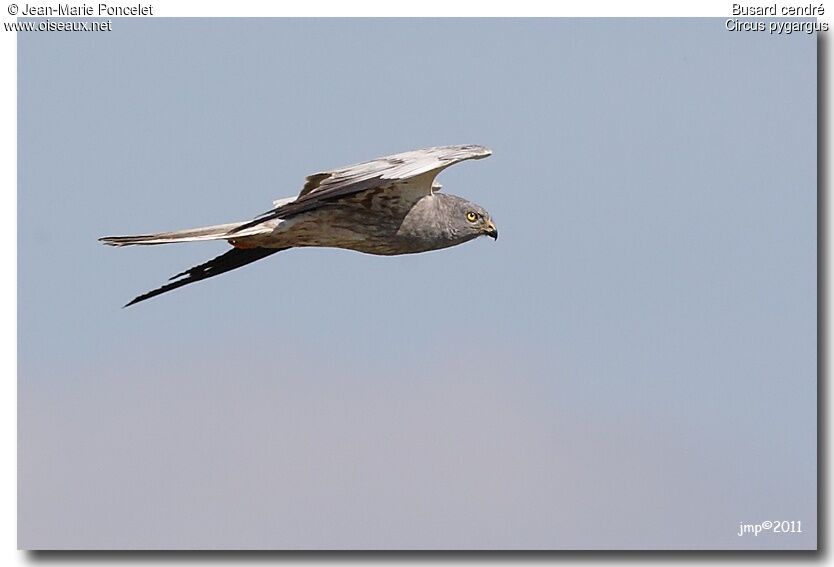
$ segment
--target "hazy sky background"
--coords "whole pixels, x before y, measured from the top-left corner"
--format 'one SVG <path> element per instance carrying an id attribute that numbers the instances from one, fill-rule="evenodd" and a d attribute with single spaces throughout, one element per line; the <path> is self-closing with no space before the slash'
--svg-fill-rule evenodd
<path id="1" fill-rule="evenodd" d="M 110 33 L 19 33 L 19 545 L 35 548 L 814 548 L 816 541 L 816 39 L 801 33 L 786 37 L 725 31 L 724 20 L 116 20 Z M 223 243 L 116 249 L 97 244 L 98 236 L 173 229 L 246 219 L 269 208 L 271 199 L 296 194 L 306 174 L 399 151 L 451 143 L 479 143 L 495 150 L 488 160 L 464 163 L 441 174 L 444 190 L 472 199 L 490 210 L 502 236 L 423 255 L 383 258 L 336 250 L 295 250 L 124 310 L 126 300 L 227 249 Z M 737 537 L 739 522 L 799 520 L 804 533 Z"/>

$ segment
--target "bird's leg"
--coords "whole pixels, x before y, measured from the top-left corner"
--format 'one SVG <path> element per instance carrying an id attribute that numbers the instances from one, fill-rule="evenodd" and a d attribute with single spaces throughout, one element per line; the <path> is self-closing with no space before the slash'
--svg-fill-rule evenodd
<path id="1" fill-rule="evenodd" d="M 247 242 L 244 240 L 231 239 L 227 242 L 235 248 L 240 249 L 250 249 L 259 247 L 255 243 Z"/>

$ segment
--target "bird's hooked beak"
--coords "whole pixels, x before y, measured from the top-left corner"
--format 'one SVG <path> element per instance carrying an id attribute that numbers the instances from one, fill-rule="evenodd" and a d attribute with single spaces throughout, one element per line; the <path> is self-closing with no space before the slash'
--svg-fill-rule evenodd
<path id="1" fill-rule="evenodd" d="M 484 233 L 488 236 L 492 237 L 496 242 L 498 238 L 498 230 L 494 223 L 490 219 L 486 225 Z"/>

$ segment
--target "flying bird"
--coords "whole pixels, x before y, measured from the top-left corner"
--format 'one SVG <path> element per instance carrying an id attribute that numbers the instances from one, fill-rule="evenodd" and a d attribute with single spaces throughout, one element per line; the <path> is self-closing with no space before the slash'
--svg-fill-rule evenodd
<path id="1" fill-rule="evenodd" d="M 441 187 L 434 179 L 442 170 L 464 160 L 485 158 L 492 154 L 488 148 L 477 145 L 451 145 L 404 152 L 341 168 L 309 175 L 298 196 L 273 201 L 273 208 L 252 220 L 178 231 L 139 235 L 101 237 L 99 241 L 112 246 L 149 245 L 225 239 L 233 248 L 220 256 L 175 275 L 163 286 L 134 298 L 126 307 L 186 285 L 224 273 L 287 249 L 297 247 L 332 247 L 379 255 L 411 254 L 451 247 L 485 235 L 497 240 L 498 231 L 489 214 L 483 207 L 457 196 L 438 192 Z"/>

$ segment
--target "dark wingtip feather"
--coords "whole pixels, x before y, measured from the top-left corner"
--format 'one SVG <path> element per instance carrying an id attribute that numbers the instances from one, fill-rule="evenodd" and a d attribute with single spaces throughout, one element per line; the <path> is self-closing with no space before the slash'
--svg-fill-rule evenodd
<path id="1" fill-rule="evenodd" d="M 288 248 L 261 248 L 241 249 L 235 248 L 207 262 L 184 271 L 171 278 L 173 280 L 181 276 L 183 279 L 176 280 L 138 296 L 122 307 L 125 308 L 183 286 L 227 272 Z"/>

